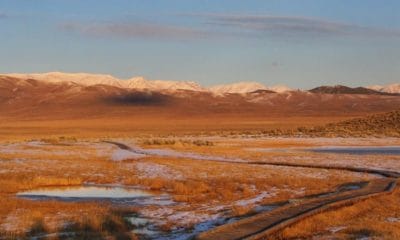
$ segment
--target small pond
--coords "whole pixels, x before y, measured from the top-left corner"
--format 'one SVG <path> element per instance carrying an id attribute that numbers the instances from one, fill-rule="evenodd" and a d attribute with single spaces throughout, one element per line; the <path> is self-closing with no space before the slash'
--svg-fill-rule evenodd
<path id="1" fill-rule="evenodd" d="M 365 155 L 375 154 L 382 155 L 400 155 L 400 146 L 377 146 L 355 147 L 345 147 L 334 146 L 330 147 L 324 147 L 314 148 L 310 149 L 310 151 L 320 153 L 329 153 L 344 154 Z"/>
<path id="2" fill-rule="evenodd" d="M 83 185 L 84 186 L 52 187 L 41 188 L 17 193 L 17 197 L 19 197 L 34 200 L 48 200 L 71 201 L 109 201 L 113 203 L 143 205 L 168 205 L 173 203 L 169 196 L 169 195 L 158 192 L 134 188 L 117 186 Z"/>

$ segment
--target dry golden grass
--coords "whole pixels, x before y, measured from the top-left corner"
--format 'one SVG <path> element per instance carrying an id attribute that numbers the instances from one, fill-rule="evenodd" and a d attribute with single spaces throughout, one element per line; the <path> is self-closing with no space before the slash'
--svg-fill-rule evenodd
<path id="1" fill-rule="evenodd" d="M 308 239 L 315 235 L 326 236 L 334 236 L 343 239 L 357 239 L 363 237 L 368 237 L 371 239 L 400 239 L 400 207 L 399 203 L 400 195 L 400 190 L 397 188 L 393 194 L 382 196 L 364 201 L 351 206 L 316 215 L 298 223 L 284 230 L 275 237 L 283 239 Z M 329 229 L 344 226 L 345 228 L 337 233 L 331 233 Z M 399 219 L 396 221 L 390 221 L 390 218 Z"/>
<path id="2" fill-rule="evenodd" d="M 4 119 L 0 117 L 0 141 L 23 140 L 31 139 L 67 137 L 68 138 L 119 138 L 124 137 L 128 138 L 142 136 L 150 137 L 153 136 L 172 136 L 190 134 L 200 135 L 199 134 L 220 136 L 233 134 L 248 133 L 260 133 L 261 131 L 278 128 L 285 129 L 294 129 L 300 126 L 308 126 L 321 125 L 332 122 L 336 122 L 350 118 L 350 116 L 326 117 L 327 116 L 315 117 L 270 117 L 272 118 L 243 116 L 243 117 L 225 115 L 221 116 L 188 118 L 184 117 L 175 118 L 170 116 L 161 117 L 157 114 L 146 116 L 138 116 L 119 118 L 112 117 L 106 118 L 87 118 L 58 120 Z"/>
<path id="3" fill-rule="evenodd" d="M 74 223 L 76 228 L 82 230 L 85 226 L 100 234 L 109 234 L 109 231 L 104 229 L 104 222 L 110 220 L 122 229 L 127 228 L 122 224 L 121 216 L 114 214 L 115 210 L 109 205 L 95 202 L 85 203 L 70 203 L 51 201 L 31 201 L 15 198 L 14 194 L 20 191 L 39 187 L 79 185 L 85 183 L 109 184 L 118 183 L 144 187 L 169 193 L 175 201 L 187 203 L 183 206 L 172 206 L 172 211 L 189 210 L 195 211 L 206 206 L 210 207 L 226 206 L 231 209 L 230 215 L 243 215 L 252 211 L 254 204 L 237 205 L 237 201 L 255 198 L 261 194 L 267 192 L 272 194 L 256 204 L 270 204 L 291 198 L 333 190 L 336 186 L 346 182 L 359 181 L 371 178 L 371 176 L 341 171 L 263 166 L 259 166 L 209 161 L 154 156 L 141 159 L 116 162 L 109 160 L 116 147 L 96 140 L 82 140 L 66 136 L 62 138 L 56 137 L 46 137 L 42 144 L 38 145 L 15 141 L 18 151 L 0 151 L 0 206 L 6 206 L 0 209 L 0 230 L 10 235 L 25 233 L 40 226 L 48 232 L 58 231 L 62 225 L 68 222 Z M 251 159 L 264 156 L 254 152 L 243 151 L 243 148 L 266 146 L 270 144 L 260 140 L 246 141 L 224 139 L 210 140 L 214 144 L 193 144 L 194 140 L 189 140 L 190 144 L 156 145 L 148 145 L 144 147 L 159 148 L 170 148 L 178 151 L 195 152 L 214 156 L 240 157 Z M 153 166 L 162 166 L 173 174 L 148 176 L 139 170 L 138 164 Z M 170 228 L 176 226 L 174 222 L 166 222 L 164 228 Z M 287 146 L 295 143 L 281 143 L 276 146 Z M 200 211 L 214 213 L 215 210 L 203 210 Z M 124 211 L 135 211 L 135 208 L 128 208 Z M 275 157 L 272 153 L 269 157 Z"/>

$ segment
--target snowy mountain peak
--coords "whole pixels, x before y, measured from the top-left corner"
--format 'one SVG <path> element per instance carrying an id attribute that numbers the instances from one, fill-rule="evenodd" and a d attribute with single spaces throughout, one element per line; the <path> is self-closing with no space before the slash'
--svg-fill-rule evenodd
<path id="1" fill-rule="evenodd" d="M 280 85 L 269 87 L 257 82 L 237 82 L 239 83 L 235 83 L 223 85 L 219 85 L 211 87 L 210 89 L 213 93 L 218 94 L 233 93 L 237 93 L 241 94 L 253 92 L 259 90 L 268 90 L 280 93 L 292 90 L 286 86 L 282 85 Z"/>
<path id="2" fill-rule="evenodd" d="M 72 73 L 52 72 L 47 73 L 36 73 L 22 74 L 18 73 L 6 74 L 9 76 L 18 78 L 29 79 L 34 79 L 39 81 L 43 81 L 52 83 L 71 82 L 79 84 L 86 86 L 89 86 L 98 84 L 102 84 L 114 86 L 119 86 L 119 80 L 110 75 L 95 74 L 81 73 Z"/>
<path id="3" fill-rule="evenodd" d="M 119 79 L 114 77 L 110 75 L 94 74 L 84 73 L 73 73 L 51 72 L 48 73 L 38 73 L 22 74 L 18 73 L 6 74 L 7 76 L 25 79 L 34 79 L 39 81 L 43 81 L 51 83 L 60 83 L 64 82 L 69 83 L 74 83 L 86 86 L 99 85 L 106 85 L 123 88 L 137 89 L 160 90 L 171 90 L 171 91 L 183 89 L 183 90 L 202 91 L 207 91 L 198 84 L 194 82 L 182 81 L 170 81 L 152 80 L 148 80 L 143 77 L 135 77 L 125 80 Z"/>
<path id="4" fill-rule="evenodd" d="M 400 93 L 400 83 L 393 83 L 395 84 L 384 85 L 386 86 L 378 85 L 368 86 L 367 88 L 381 92 L 390 93 Z"/>
<path id="5" fill-rule="evenodd" d="M 210 88 L 205 88 L 195 82 L 189 81 L 175 81 L 153 80 L 148 80 L 143 77 L 133 77 L 129 79 L 119 79 L 110 75 L 82 73 L 47 72 L 49 73 L 31 73 L 25 74 L 18 73 L 4 74 L 7 76 L 25 79 L 34 79 L 39 81 L 43 81 L 51 83 L 72 83 L 85 86 L 100 85 L 107 85 L 121 88 L 157 91 L 168 91 L 185 90 L 207 92 L 211 91 L 216 94 L 235 93 L 243 94 L 253 92 L 259 90 L 268 90 L 280 93 L 292 90 L 286 86 L 281 85 L 269 87 L 257 82 L 241 82 L 223 85 L 214 86 Z"/>
<path id="6" fill-rule="evenodd" d="M 279 93 L 288 92 L 288 91 L 292 91 L 294 90 L 285 85 L 276 85 L 274 86 L 269 87 L 269 90 Z"/>
<path id="7" fill-rule="evenodd" d="M 216 94 L 234 93 L 238 93 L 240 94 L 252 92 L 258 90 L 268 90 L 268 88 L 264 85 L 260 83 L 256 82 L 237 82 L 239 83 L 235 83 L 223 85 L 219 85 L 211 87 L 210 88 L 211 91 Z"/>

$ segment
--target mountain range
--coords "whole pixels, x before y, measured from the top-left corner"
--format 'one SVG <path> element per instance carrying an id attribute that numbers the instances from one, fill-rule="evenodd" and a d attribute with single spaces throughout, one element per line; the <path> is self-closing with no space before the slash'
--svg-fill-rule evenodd
<path id="1" fill-rule="evenodd" d="M 145 116 L 164 116 L 168 119 L 173 119 L 179 117 L 198 117 L 205 118 L 219 116 L 224 119 L 235 117 L 250 119 L 262 119 L 273 117 L 317 116 L 321 117 L 354 116 L 391 111 L 400 108 L 400 94 L 383 94 L 379 91 L 364 88 L 332 87 L 322 87 L 308 91 L 292 90 L 284 87 L 272 88 L 256 83 L 240 83 L 209 88 L 205 88 L 193 82 L 157 81 L 152 81 L 141 78 L 134 78 L 126 80 L 121 80 L 106 75 L 50 73 L 37 75 L 16 74 L 0 75 L 0 120 L 9 121 L 9 119 L 59 119 L 104 117 L 109 118 L 131 118 L 135 119 Z"/>
<path id="2" fill-rule="evenodd" d="M 248 93 L 260 90 L 266 90 L 278 93 L 292 91 L 294 90 L 284 85 L 270 86 L 269 87 L 257 82 L 242 82 L 220 85 L 209 87 L 204 87 L 197 83 L 192 81 L 175 81 L 153 80 L 148 80 L 143 77 L 135 77 L 128 79 L 122 80 L 109 75 L 99 74 L 77 73 L 50 72 L 48 73 L 40 73 L 22 74 L 18 73 L 4 74 L 6 76 L 24 79 L 32 79 L 52 83 L 60 83 L 79 84 L 84 86 L 105 85 L 122 88 L 155 91 L 167 91 L 186 90 L 204 92 L 211 92 L 218 95 L 233 93 L 237 93 L 241 94 Z M 363 87 L 352 88 L 340 85 L 334 86 L 322 86 L 309 90 L 314 93 L 347 94 L 377 94 L 381 93 L 400 94 L 400 83 L 396 83 L 384 86 L 378 85 Z"/>

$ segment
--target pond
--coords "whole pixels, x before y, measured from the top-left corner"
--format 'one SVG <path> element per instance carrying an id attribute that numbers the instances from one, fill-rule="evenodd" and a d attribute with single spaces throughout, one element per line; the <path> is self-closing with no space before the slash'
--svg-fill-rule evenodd
<path id="1" fill-rule="evenodd" d="M 169 195 L 154 191 L 145 190 L 131 187 L 91 185 L 84 185 L 82 186 L 50 187 L 35 189 L 17 193 L 17 197 L 35 200 L 46 200 L 73 201 L 109 201 L 113 203 L 143 205 L 168 205 L 173 203 L 169 196 Z"/>
<path id="2" fill-rule="evenodd" d="M 375 154 L 382 155 L 400 155 L 400 146 L 379 146 L 351 147 L 345 147 L 333 146 L 331 147 L 323 147 L 313 148 L 309 151 L 320 153 L 329 153 L 344 154 L 365 155 Z"/>

